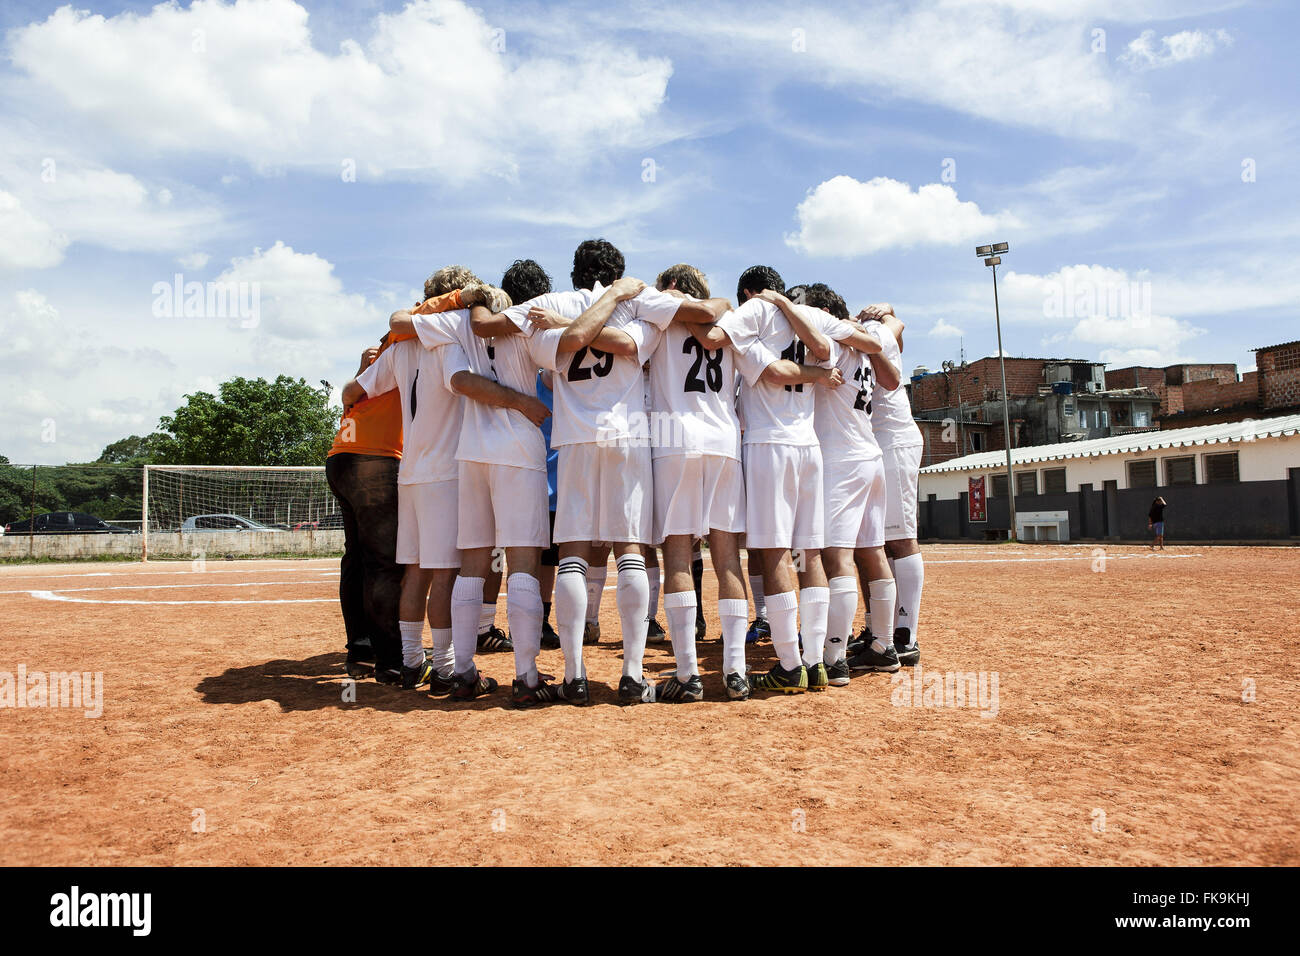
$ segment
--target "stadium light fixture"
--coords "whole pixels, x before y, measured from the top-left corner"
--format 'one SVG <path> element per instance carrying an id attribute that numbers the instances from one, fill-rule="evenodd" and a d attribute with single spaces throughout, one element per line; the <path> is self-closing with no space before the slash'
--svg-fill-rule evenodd
<path id="1" fill-rule="evenodd" d="M 996 268 L 1001 262 L 1001 255 L 1009 252 L 1009 244 L 1005 242 L 977 246 L 975 254 L 985 260 L 985 265 L 993 269 L 993 285 L 995 305 L 995 318 L 1002 383 L 1002 397 L 1004 416 L 1004 430 L 1010 525 L 1007 538 L 1012 541 L 1016 540 L 1016 518 L 1014 473 L 1012 463 L 1009 408 L 1005 367 L 1005 360 L 1000 325 L 1000 316 L 996 280 Z"/>

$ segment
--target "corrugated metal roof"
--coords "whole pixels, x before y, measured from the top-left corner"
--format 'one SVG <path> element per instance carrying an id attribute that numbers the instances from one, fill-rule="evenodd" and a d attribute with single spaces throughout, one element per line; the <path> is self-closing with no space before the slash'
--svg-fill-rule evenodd
<path id="1" fill-rule="evenodd" d="M 1300 345 L 1300 340 L 1293 340 L 1289 342 L 1280 343 L 1275 345 L 1253 349 L 1251 351 L 1257 352 L 1264 351 L 1269 351 L 1274 349 L 1287 347 L 1296 345 Z"/>
<path id="2" fill-rule="evenodd" d="M 1143 452 L 1151 450 L 1244 441 L 1267 437 L 1295 435 L 1300 431 L 1300 414 L 1116 436 L 1081 441 L 1017 448 L 1012 451 L 1012 465 L 1057 460 Z M 968 455 L 920 469 L 923 474 L 986 469 L 1005 466 L 1006 457 L 1004 449 Z"/>

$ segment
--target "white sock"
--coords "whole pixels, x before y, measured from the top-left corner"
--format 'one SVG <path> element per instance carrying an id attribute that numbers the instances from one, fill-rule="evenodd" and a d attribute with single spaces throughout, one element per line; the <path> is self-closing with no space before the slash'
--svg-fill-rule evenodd
<path id="1" fill-rule="evenodd" d="M 782 666 L 785 670 L 797 669 L 801 663 L 798 645 L 797 616 L 798 598 L 795 591 L 782 592 L 784 593 L 766 595 L 766 607 L 773 645 Z"/>
<path id="2" fill-rule="evenodd" d="M 477 648 L 478 624 L 483 602 L 484 577 L 462 577 L 458 576 L 453 587 L 451 611 L 455 673 L 468 676 L 475 672 L 474 657 Z"/>
<path id="3" fill-rule="evenodd" d="M 478 634 L 481 635 L 487 632 L 493 625 L 495 621 L 496 611 L 496 604 L 483 603 L 478 626 Z"/>
<path id="4" fill-rule="evenodd" d="M 799 591 L 799 605 L 800 629 L 802 633 L 803 661 L 806 666 L 813 667 L 822 662 L 827 632 L 829 589 L 825 587 L 805 587 Z"/>
<path id="5" fill-rule="evenodd" d="M 720 599 L 718 605 L 723 637 L 723 674 L 733 673 L 745 675 L 745 636 L 747 624 L 748 603 L 742 599 Z"/>
<path id="6" fill-rule="evenodd" d="M 431 659 L 440 676 L 446 678 L 451 676 L 454 668 L 454 658 L 452 634 L 452 628 L 432 628 L 433 650 Z"/>
<path id="7" fill-rule="evenodd" d="M 924 564 L 920 552 L 898 559 L 894 562 L 895 576 L 897 583 L 897 599 L 896 614 L 894 626 L 896 630 L 906 631 L 906 644 L 913 645 L 917 643 L 919 616 L 924 580 Z"/>
<path id="8" fill-rule="evenodd" d="M 607 562 L 598 566 L 592 566 L 588 567 L 584 561 L 586 585 L 586 603 L 585 620 L 592 623 L 598 623 L 605 584 L 607 577 Z"/>
<path id="9" fill-rule="evenodd" d="M 646 570 L 649 586 L 648 619 L 656 618 L 658 610 L 661 586 L 661 569 L 657 566 L 652 567 L 647 566 Z"/>
<path id="10" fill-rule="evenodd" d="M 829 602 L 827 617 L 827 627 L 824 662 L 829 665 L 845 658 L 847 643 L 852 635 L 852 627 L 858 604 L 858 580 L 852 576 L 841 576 L 828 579 Z"/>
<path id="11" fill-rule="evenodd" d="M 507 602 L 507 621 L 514 647 L 516 677 L 522 680 L 530 687 L 537 686 L 538 678 L 536 660 L 540 650 L 542 615 L 543 608 L 538 578 L 525 573 L 511 573 L 508 579 Z"/>
<path id="12" fill-rule="evenodd" d="M 697 605 L 694 589 L 689 591 L 664 594 L 664 606 L 677 669 L 677 677 L 683 681 L 698 674 L 698 665 L 695 640 L 695 626 Z"/>
<path id="13" fill-rule="evenodd" d="M 424 659 L 423 631 L 425 622 L 421 620 L 411 622 L 399 620 L 399 628 L 401 637 L 403 665 L 412 668 L 420 666 Z"/>
<path id="14" fill-rule="evenodd" d="M 749 580 L 757 618 L 762 618 L 766 619 L 767 615 L 766 606 L 766 598 L 764 592 L 764 583 L 762 574 L 755 575 L 750 573 Z"/>
<path id="15" fill-rule="evenodd" d="M 872 648 L 881 653 L 893 646 L 892 639 L 893 628 L 892 622 L 896 598 L 896 587 L 893 579 L 880 579 L 869 582 L 868 586 L 872 620 L 879 624 L 880 630 L 873 630 Z"/>
<path id="16" fill-rule="evenodd" d="M 586 561 L 580 557 L 561 558 L 556 573 L 553 597 L 553 608 L 556 619 L 556 629 L 560 639 L 565 663 L 565 682 L 570 681 L 585 675 L 582 658 L 583 642 L 583 628 L 588 596 L 586 576 L 588 569 Z"/>
<path id="17" fill-rule="evenodd" d="M 644 558 L 640 554 L 629 553 L 616 560 L 617 575 L 616 599 L 621 623 L 623 647 L 623 674 L 640 682 L 643 678 L 642 668 L 647 636 L 647 613 L 649 601 L 649 587 Z"/>

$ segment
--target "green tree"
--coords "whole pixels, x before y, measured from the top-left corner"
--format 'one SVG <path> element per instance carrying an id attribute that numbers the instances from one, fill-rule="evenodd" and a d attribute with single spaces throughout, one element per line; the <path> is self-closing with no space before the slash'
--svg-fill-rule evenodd
<path id="1" fill-rule="evenodd" d="M 217 397 L 205 391 L 187 395 L 187 403 L 160 420 L 159 428 L 162 433 L 154 450 L 156 464 L 270 465 L 322 465 L 335 434 L 341 409 L 329 404 L 328 389 L 311 387 L 303 380 L 281 375 L 273 381 L 237 377 L 221 384 Z"/>
<path id="2" fill-rule="evenodd" d="M 134 435 L 121 439 L 106 446 L 97 460 L 97 463 L 117 463 L 150 464 L 155 463 L 165 446 L 168 439 L 165 435 L 156 432 L 147 436 Z"/>

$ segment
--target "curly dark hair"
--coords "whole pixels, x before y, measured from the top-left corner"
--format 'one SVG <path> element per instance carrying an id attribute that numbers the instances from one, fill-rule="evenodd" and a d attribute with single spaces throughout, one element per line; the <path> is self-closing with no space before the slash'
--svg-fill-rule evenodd
<path id="1" fill-rule="evenodd" d="M 499 287 L 508 294 L 513 304 L 519 304 L 552 291 L 552 283 L 551 278 L 541 265 L 532 259 L 518 259 L 505 271 Z"/>
<path id="2" fill-rule="evenodd" d="M 827 311 L 832 315 L 845 321 L 849 320 L 849 312 L 845 300 L 825 283 L 814 283 L 807 286 L 805 296 L 805 301 L 807 305 Z"/>
<path id="3" fill-rule="evenodd" d="M 706 277 L 700 270 L 688 264 L 680 263 L 669 267 L 659 274 L 656 280 L 656 288 L 662 291 L 671 287 L 697 299 L 710 299 L 710 291 Z"/>
<path id="4" fill-rule="evenodd" d="M 785 292 L 785 284 L 779 273 L 769 266 L 756 265 L 744 270 L 739 279 L 737 289 L 737 301 L 742 304 L 747 298 L 746 291 L 753 295 L 768 289 L 783 293 Z"/>
<path id="5" fill-rule="evenodd" d="M 593 288 L 597 282 L 607 286 L 624 275 L 625 262 L 623 255 L 613 244 L 602 238 L 584 240 L 575 250 L 571 277 L 574 288 L 580 290 Z"/>

